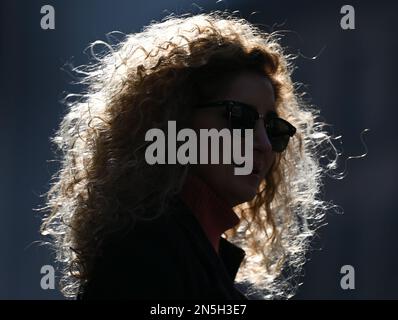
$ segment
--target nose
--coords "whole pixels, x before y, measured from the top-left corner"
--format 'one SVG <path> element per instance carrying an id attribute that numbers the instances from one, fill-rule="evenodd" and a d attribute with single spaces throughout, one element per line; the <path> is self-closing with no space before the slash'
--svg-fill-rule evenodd
<path id="1" fill-rule="evenodd" d="M 254 132 L 254 142 L 253 146 L 254 150 L 258 151 L 258 152 L 267 154 L 272 152 L 272 146 L 265 128 L 264 121 L 260 120 L 256 122 L 256 126 Z"/>

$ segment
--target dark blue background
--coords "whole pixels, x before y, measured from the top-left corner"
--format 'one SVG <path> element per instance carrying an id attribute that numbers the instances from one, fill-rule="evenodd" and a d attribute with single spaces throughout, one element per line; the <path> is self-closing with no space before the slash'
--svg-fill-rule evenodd
<path id="1" fill-rule="evenodd" d="M 327 179 L 324 197 L 345 209 L 343 214 L 330 213 L 327 217 L 328 226 L 321 229 L 305 269 L 304 283 L 297 295 L 296 299 L 367 299 L 398 299 L 398 229 L 396 197 L 398 152 L 397 147 L 397 34 L 398 5 L 392 1 L 255 1 L 226 1 L 219 3 L 201 0 L 196 2 L 206 12 L 213 9 L 240 10 L 242 16 L 252 22 L 294 31 L 286 34 L 283 43 L 293 53 L 301 52 L 303 57 L 298 59 L 294 80 L 305 83 L 311 102 L 319 107 L 325 120 L 333 125 L 332 129 L 335 135 L 343 135 L 343 160 L 349 156 L 364 154 L 364 148 L 360 141 L 360 132 L 368 127 L 371 131 L 364 136 L 369 152 L 365 158 L 348 161 L 348 176 L 342 180 Z M 32 242 L 39 240 L 38 231 L 40 220 L 32 209 L 42 204 L 41 194 L 47 190 L 51 175 L 57 168 L 56 164 L 47 161 L 53 158 L 49 137 L 53 134 L 65 109 L 59 102 L 65 90 L 75 92 L 80 88 L 68 85 L 72 78 L 61 68 L 71 61 L 76 65 L 88 62 L 82 50 L 91 42 L 98 39 L 106 40 L 105 34 L 111 31 L 138 32 L 153 19 L 160 19 L 170 12 L 180 13 L 201 11 L 189 1 L 157 1 L 97 0 L 39 1 L 3 0 L 0 6 L 0 82 L 0 286 L 0 299 L 46 299 L 63 298 L 56 290 L 44 290 L 40 288 L 40 267 L 53 261 L 48 250 Z M 46 3 L 55 7 L 56 30 L 43 31 L 40 27 L 40 7 Z M 345 31 L 340 28 L 340 8 L 345 4 L 353 5 L 356 11 L 356 29 Z M 342 290 L 340 286 L 340 267 L 348 264 L 354 266 L 356 273 L 356 290 Z M 345 168 L 342 160 L 340 170 Z M 318 56 L 315 60 L 308 58 Z"/>

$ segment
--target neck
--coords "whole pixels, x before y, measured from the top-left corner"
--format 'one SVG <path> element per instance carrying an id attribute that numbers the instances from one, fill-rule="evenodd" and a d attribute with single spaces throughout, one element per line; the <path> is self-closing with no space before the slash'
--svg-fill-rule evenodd
<path id="1" fill-rule="evenodd" d="M 181 193 L 181 197 L 188 207 L 190 208 L 197 219 L 216 252 L 218 253 L 219 243 L 220 237 L 226 230 L 230 229 L 238 224 L 240 220 L 230 206 L 218 196 L 216 194 L 203 180 L 196 176 L 192 175 L 188 175 Z"/>

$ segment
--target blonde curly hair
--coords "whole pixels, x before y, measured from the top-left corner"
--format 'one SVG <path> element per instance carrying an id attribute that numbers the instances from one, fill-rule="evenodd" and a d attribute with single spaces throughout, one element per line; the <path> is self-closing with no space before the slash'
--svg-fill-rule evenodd
<path id="1" fill-rule="evenodd" d="M 116 44 L 96 41 L 89 47 L 94 57 L 93 63 L 73 69 L 81 77 L 79 83 L 85 85 L 85 91 L 78 95 L 68 95 L 65 100 L 68 110 L 52 140 L 61 152 L 61 166 L 54 176 L 49 190 L 46 194 L 46 205 L 39 210 L 46 211 L 41 228 L 42 234 L 51 236 L 57 260 L 62 266 L 61 291 L 68 297 L 74 297 L 80 285 L 90 278 L 94 262 L 108 238 L 116 232 L 127 232 L 137 219 L 151 219 L 163 213 L 170 199 L 180 191 L 189 166 L 177 165 L 149 166 L 145 160 L 145 132 L 154 127 L 165 129 L 169 120 L 176 120 L 181 129 L 186 125 L 193 106 L 212 97 L 229 76 L 244 70 L 257 70 L 272 81 L 275 92 L 277 113 L 297 127 L 297 132 L 285 151 L 278 155 L 272 168 L 260 186 L 254 199 L 235 208 L 241 220 L 240 224 L 224 233 L 224 237 L 246 250 L 246 256 L 237 275 L 236 281 L 247 286 L 247 295 L 261 299 L 288 298 L 294 295 L 298 285 L 294 276 L 299 274 L 312 236 L 322 220 L 328 204 L 319 198 L 323 174 L 334 162 L 325 169 L 320 163 L 320 145 L 331 140 L 322 122 L 317 121 L 318 111 L 304 103 L 298 89 L 291 79 L 293 55 L 284 54 L 278 33 L 266 33 L 245 20 L 226 13 L 215 12 L 208 14 L 172 16 L 144 28 L 142 32 L 128 35 Z M 105 45 L 106 50 L 95 53 L 96 45 Z"/>

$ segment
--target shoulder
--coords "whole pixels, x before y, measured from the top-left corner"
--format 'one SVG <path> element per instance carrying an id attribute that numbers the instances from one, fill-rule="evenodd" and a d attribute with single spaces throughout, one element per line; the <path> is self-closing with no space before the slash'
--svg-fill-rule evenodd
<path id="1" fill-rule="evenodd" d="M 136 299 L 169 298 L 182 298 L 184 294 L 184 258 L 185 252 L 183 234 L 177 225 L 169 215 L 163 215 L 153 220 L 136 222 L 133 228 L 124 236 L 116 236 L 104 246 L 103 256 L 98 258 L 93 270 L 91 278 L 84 287 L 83 294 L 83 299 L 120 298 Z"/>

